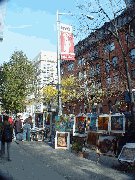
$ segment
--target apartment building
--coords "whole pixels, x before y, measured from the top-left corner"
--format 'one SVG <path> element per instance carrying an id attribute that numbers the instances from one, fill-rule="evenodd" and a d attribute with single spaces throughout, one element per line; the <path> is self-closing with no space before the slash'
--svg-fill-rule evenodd
<path id="1" fill-rule="evenodd" d="M 76 114 L 83 113 L 105 113 L 126 111 L 130 111 L 130 100 L 128 94 L 127 77 L 125 64 L 124 59 L 125 55 L 127 60 L 131 83 L 133 91 L 135 87 L 135 39 L 134 37 L 135 31 L 133 23 L 134 17 L 135 16 L 134 9 L 128 9 L 123 12 L 114 20 L 110 22 L 106 22 L 102 27 L 93 32 L 85 39 L 79 42 L 75 47 L 75 53 L 76 61 L 61 61 L 61 70 L 62 78 L 65 76 L 72 75 L 78 78 L 80 83 L 79 91 L 84 92 L 84 97 L 77 99 L 71 100 L 71 103 L 65 103 L 63 111 L 65 113 L 72 113 Z M 97 94 L 101 92 L 105 88 L 105 95 L 96 99 Z M 115 27 L 116 25 L 119 35 L 119 39 L 112 34 L 116 31 Z M 115 25 L 112 25 L 114 21 Z"/>
<path id="2" fill-rule="evenodd" d="M 57 53 L 55 52 L 45 51 L 41 50 L 41 51 L 32 61 L 32 62 L 36 69 L 38 78 L 39 80 L 37 86 L 37 92 L 30 97 L 28 98 L 32 99 L 35 98 L 36 94 L 38 94 L 40 91 L 41 93 L 41 98 L 42 96 L 43 87 L 54 84 L 57 84 L 58 80 L 57 73 Z M 34 102 L 34 104 L 28 107 L 27 108 L 27 112 L 31 112 L 32 115 L 35 112 L 43 112 L 46 108 L 44 104 L 44 102 L 42 98 L 41 100 Z"/>

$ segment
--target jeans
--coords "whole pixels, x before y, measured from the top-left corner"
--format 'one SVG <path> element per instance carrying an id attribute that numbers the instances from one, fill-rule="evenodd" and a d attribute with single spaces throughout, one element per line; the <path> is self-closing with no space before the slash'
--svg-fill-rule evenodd
<path id="1" fill-rule="evenodd" d="M 4 156 L 5 154 L 5 142 L 2 142 L 1 140 L 1 156 Z M 8 159 L 10 159 L 10 152 L 11 142 L 6 142 L 7 144 L 7 149 Z"/>
<path id="2" fill-rule="evenodd" d="M 30 137 L 31 125 L 27 123 L 26 123 L 23 128 L 23 140 L 27 140 L 30 141 Z"/>

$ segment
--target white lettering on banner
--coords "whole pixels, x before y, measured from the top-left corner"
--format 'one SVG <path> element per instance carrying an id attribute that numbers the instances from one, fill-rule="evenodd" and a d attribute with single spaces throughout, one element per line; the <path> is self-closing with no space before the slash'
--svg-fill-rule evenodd
<path id="1" fill-rule="evenodd" d="M 60 24 L 61 38 L 61 59 L 66 60 L 75 60 L 74 45 L 73 41 L 72 26 L 71 26 L 64 24 Z"/>

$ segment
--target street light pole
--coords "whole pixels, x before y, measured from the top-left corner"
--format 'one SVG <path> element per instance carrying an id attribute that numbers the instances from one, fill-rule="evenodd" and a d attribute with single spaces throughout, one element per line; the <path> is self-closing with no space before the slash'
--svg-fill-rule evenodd
<path id="1" fill-rule="evenodd" d="M 59 13 L 57 10 L 57 66 L 58 80 L 58 116 L 61 116 L 62 114 L 62 109 L 61 94 L 61 84 L 60 69 L 60 62 L 59 47 Z"/>

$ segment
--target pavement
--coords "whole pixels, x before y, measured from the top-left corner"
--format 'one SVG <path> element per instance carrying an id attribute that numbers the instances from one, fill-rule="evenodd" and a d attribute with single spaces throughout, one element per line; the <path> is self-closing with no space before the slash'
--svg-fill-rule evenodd
<path id="1" fill-rule="evenodd" d="M 105 156 L 100 157 L 99 163 L 96 163 L 98 156 L 95 151 L 88 148 L 85 150 L 90 153 L 88 159 L 78 157 L 76 153 L 73 153 L 69 150 L 55 150 L 53 145 L 52 145 L 46 141 L 42 142 L 20 141 L 13 141 L 11 145 L 11 156 L 12 162 L 7 161 L 7 154 L 5 154 L 5 157 L 0 159 L 0 179 L 8 180 L 12 179 L 13 180 L 23 180 L 27 179 L 40 180 L 48 179 L 53 180 L 84 180 L 82 179 L 88 180 L 92 179 L 93 180 L 104 180 L 102 179 L 111 180 L 135 180 L 134 170 L 128 173 L 126 170 L 122 169 L 120 164 L 116 158 L 109 157 Z"/>

